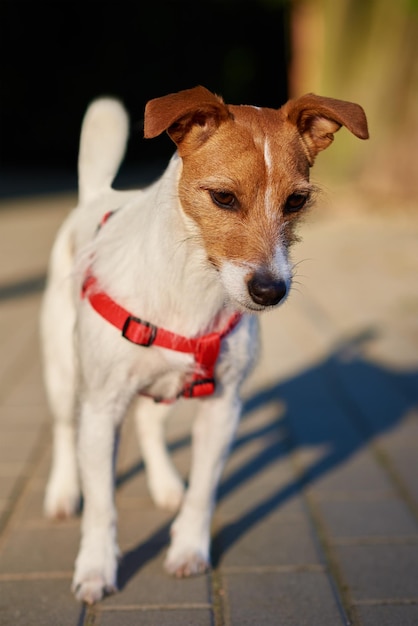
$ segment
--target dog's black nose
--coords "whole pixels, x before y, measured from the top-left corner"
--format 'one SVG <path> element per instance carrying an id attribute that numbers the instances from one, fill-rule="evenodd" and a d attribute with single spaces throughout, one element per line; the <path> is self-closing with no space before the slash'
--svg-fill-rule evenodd
<path id="1" fill-rule="evenodd" d="M 247 284 L 249 293 L 253 301 L 257 304 L 264 306 L 273 306 L 277 304 L 286 296 L 287 290 L 286 284 L 284 280 L 275 278 L 268 273 L 262 272 L 254 274 Z"/>

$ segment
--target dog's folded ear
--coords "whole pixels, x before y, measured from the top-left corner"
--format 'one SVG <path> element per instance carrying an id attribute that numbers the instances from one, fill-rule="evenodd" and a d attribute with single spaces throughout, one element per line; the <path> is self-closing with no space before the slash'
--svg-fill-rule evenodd
<path id="1" fill-rule="evenodd" d="M 187 146 L 182 144 L 192 145 L 193 149 L 204 142 L 218 127 L 220 123 L 232 116 L 222 99 L 202 86 L 197 87 L 150 100 L 145 107 L 144 138 L 153 138 L 166 131 L 178 147 L 180 154 L 187 152 Z"/>
<path id="2" fill-rule="evenodd" d="M 343 126 L 360 139 L 368 139 L 369 135 L 366 116 L 361 106 L 357 104 L 336 99 L 318 96 L 310 93 L 299 98 L 288 101 L 282 108 L 289 121 L 296 126 L 306 146 L 309 157 L 310 165 L 312 165 L 318 152 L 328 147 L 334 139 L 333 134 Z"/>

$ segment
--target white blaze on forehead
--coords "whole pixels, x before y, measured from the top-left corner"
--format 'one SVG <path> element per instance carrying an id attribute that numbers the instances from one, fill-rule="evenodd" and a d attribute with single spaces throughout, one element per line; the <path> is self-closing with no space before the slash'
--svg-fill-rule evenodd
<path id="1" fill-rule="evenodd" d="M 268 137 L 266 137 L 264 143 L 264 157 L 266 168 L 268 178 L 270 177 L 272 168 L 272 157 Z"/>
<path id="2" fill-rule="evenodd" d="M 272 155 L 269 142 L 268 137 L 265 137 L 264 144 L 264 159 L 266 171 L 266 182 L 265 203 L 266 213 L 268 217 L 274 218 L 276 214 L 272 187 L 273 183 L 272 174 Z"/>

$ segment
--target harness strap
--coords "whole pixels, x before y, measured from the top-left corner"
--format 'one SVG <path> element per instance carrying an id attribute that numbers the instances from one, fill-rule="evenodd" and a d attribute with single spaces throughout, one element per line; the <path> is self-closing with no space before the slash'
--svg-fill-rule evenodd
<path id="1" fill-rule="evenodd" d="M 82 298 L 87 297 L 94 310 L 111 324 L 120 330 L 123 337 L 133 343 L 144 347 L 157 346 L 194 355 L 196 366 L 191 382 L 187 383 L 179 395 L 188 398 L 194 398 L 212 394 L 215 390 L 214 371 L 220 348 L 222 338 L 232 331 L 241 319 L 241 314 L 237 313 L 231 316 L 226 326 L 222 331 L 212 333 L 195 338 L 188 338 L 156 326 L 132 315 L 128 310 L 118 304 L 104 292 L 99 290 L 97 280 L 92 274 L 88 274 L 83 282 L 81 294 Z"/>

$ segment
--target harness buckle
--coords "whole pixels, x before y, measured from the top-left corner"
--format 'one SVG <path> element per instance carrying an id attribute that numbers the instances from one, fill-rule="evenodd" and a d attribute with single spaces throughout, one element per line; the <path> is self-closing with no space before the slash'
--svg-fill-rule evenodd
<path id="1" fill-rule="evenodd" d="M 203 378 L 195 380 L 188 384 L 179 395 L 185 398 L 196 398 L 213 394 L 215 390 L 216 386 L 214 378 Z"/>
<path id="2" fill-rule="evenodd" d="M 158 330 L 156 326 L 132 315 L 129 315 L 125 321 L 122 330 L 122 336 L 129 341 L 137 345 L 145 347 L 149 347 L 154 343 L 156 336 Z"/>

